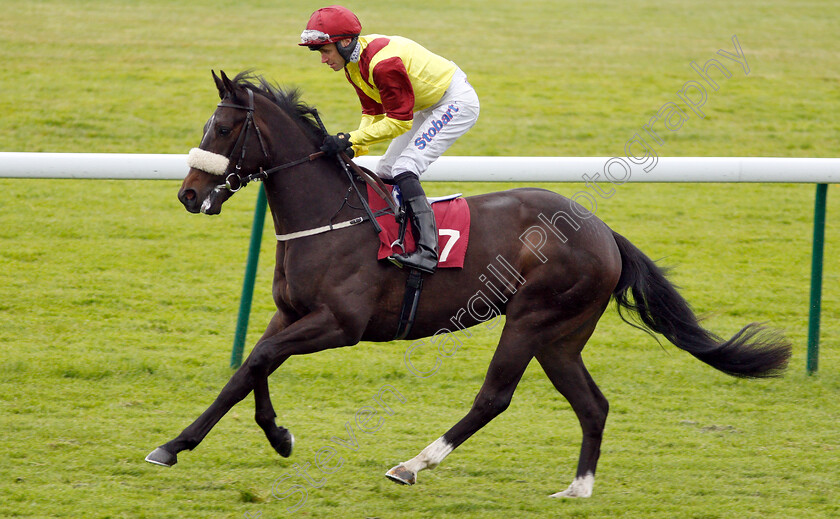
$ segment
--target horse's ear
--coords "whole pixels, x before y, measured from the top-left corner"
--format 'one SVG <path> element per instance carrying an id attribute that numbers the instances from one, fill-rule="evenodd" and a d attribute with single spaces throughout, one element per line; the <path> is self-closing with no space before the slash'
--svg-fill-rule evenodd
<path id="1" fill-rule="evenodd" d="M 212 75 L 217 88 L 219 92 L 220 99 L 224 99 L 225 95 L 225 86 L 223 82 L 215 73 L 215 71 L 211 70 Z M 225 74 L 222 72 L 223 76 Z"/>
<path id="2" fill-rule="evenodd" d="M 236 88 L 233 82 L 228 78 L 223 70 L 220 70 L 221 78 L 225 90 L 230 96 L 231 100 L 234 100 L 236 97 Z"/>

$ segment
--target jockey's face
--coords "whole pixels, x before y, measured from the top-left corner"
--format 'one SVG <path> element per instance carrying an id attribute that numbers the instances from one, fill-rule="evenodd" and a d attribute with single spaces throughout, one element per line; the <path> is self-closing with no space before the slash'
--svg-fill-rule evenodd
<path id="1" fill-rule="evenodd" d="M 345 46 L 349 45 L 351 39 L 346 39 L 336 43 L 326 44 L 318 49 L 321 57 L 321 62 L 326 64 L 335 71 L 339 71 L 343 69 L 346 63 L 345 59 L 340 55 L 336 46 L 337 44 Z"/>

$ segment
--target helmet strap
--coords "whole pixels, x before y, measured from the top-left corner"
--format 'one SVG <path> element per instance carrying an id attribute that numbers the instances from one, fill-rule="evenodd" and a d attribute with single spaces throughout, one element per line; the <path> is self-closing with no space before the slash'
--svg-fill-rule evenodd
<path id="1" fill-rule="evenodd" d="M 358 34 L 351 39 L 349 44 L 345 47 L 342 46 L 340 41 L 336 42 L 336 48 L 340 56 L 345 59 L 346 62 L 356 62 L 358 61 L 361 49 L 361 45 L 358 41 Z"/>

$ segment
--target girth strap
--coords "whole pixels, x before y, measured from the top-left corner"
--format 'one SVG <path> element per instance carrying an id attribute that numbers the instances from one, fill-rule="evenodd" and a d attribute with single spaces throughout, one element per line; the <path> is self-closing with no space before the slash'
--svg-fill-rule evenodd
<path id="1" fill-rule="evenodd" d="M 412 328 L 416 318 L 416 314 L 419 303 L 423 283 L 422 274 L 419 270 L 411 269 L 406 284 L 406 289 L 399 320 L 398 329 L 394 340 L 401 340 L 408 336 Z"/>

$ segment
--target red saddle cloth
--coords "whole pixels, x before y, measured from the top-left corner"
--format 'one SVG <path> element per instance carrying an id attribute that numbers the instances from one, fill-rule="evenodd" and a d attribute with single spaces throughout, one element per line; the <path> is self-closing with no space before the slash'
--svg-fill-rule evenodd
<path id="1" fill-rule="evenodd" d="M 468 203 L 461 197 L 452 199 L 437 201 L 430 199 L 436 221 L 438 233 L 438 240 L 439 268 L 463 268 L 468 243 L 470 224 L 470 213 Z M 416 247 L 411 224 L 407 225 L 405 236 L 405 252 L 398 246 L 391 246 L 399 237 L 399 227 L 393 215 L 388 214 L 377 217 L 377 221 L 383 230 L 379 233 L 380 243 L 378 254 L 378 259 L 383 259 L 395 254 L 414 251 Z M 368 185 L 368 196 L 369 204 L 374 213 L 389 206 Z M 387 186 L 390 190 L 393 186 Z"/>

